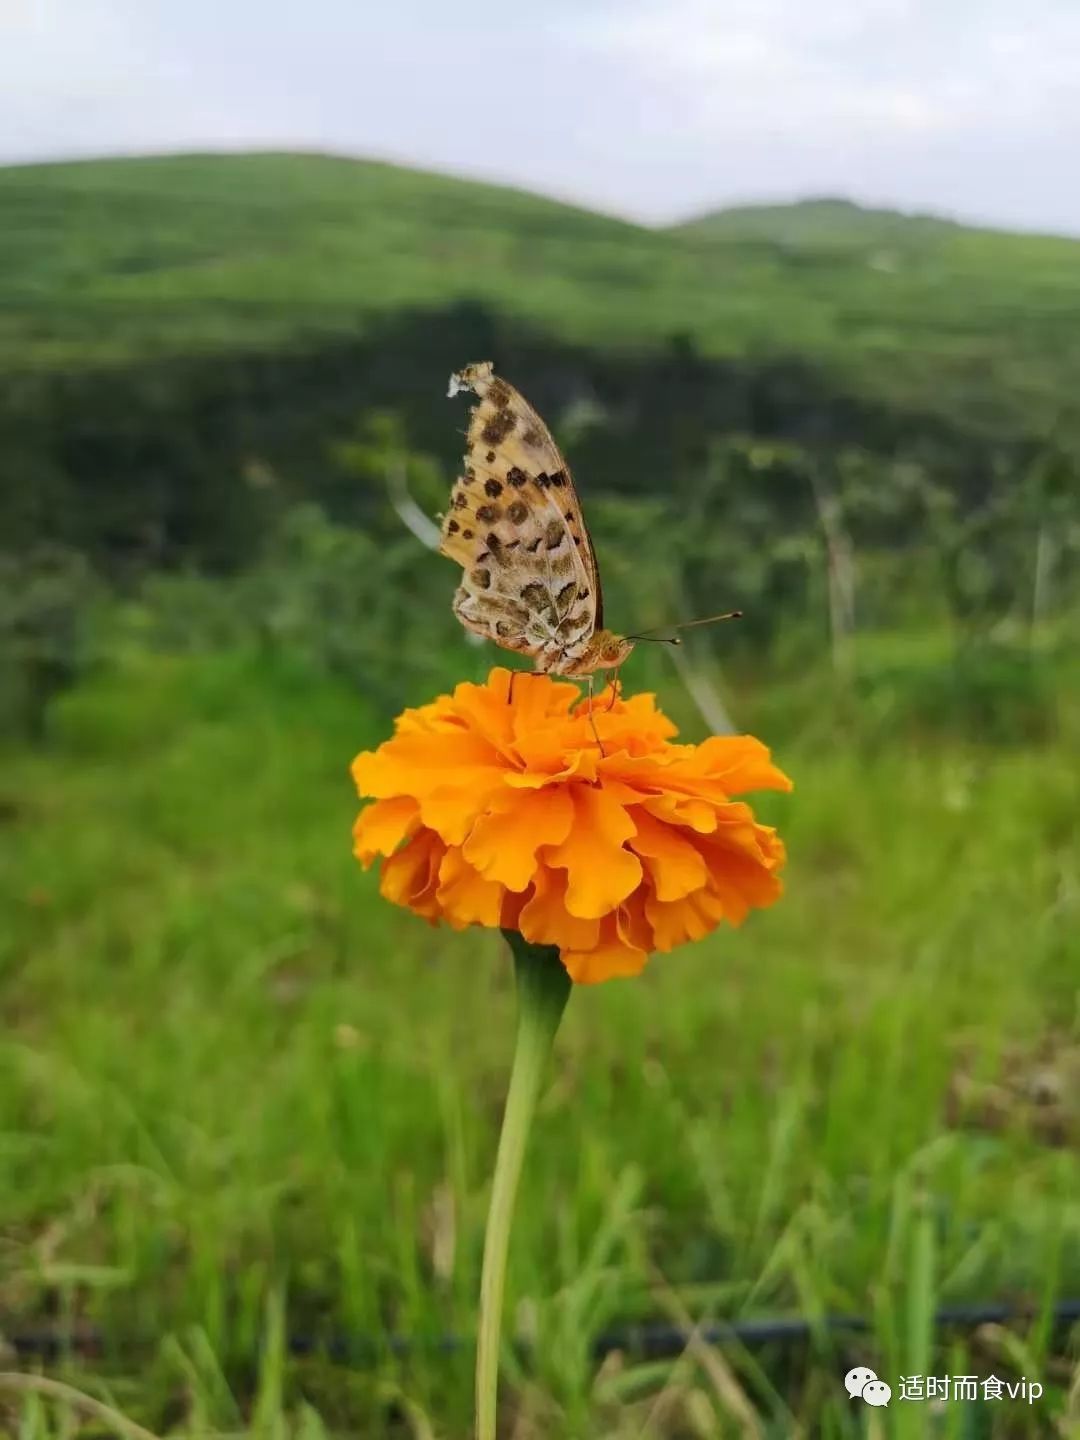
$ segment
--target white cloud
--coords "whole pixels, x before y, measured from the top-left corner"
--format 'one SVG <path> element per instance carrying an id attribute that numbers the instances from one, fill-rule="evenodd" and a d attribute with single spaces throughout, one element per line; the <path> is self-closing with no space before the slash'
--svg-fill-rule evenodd
<path id="1" fill-rule="evenodd" d="M 821 0 L 810 6 L 799 0 L 650 0 L 631 5 L 617 20 L 585 17 L 577 28 L 577 40 L 602 56 L 620 55 L 641 74 L 646 88 L 663 86 L 671 101 L 702 124 L 747 119 L 796 134 L 811 124 L 825 131 L 860 124 L 925 132 L 978 124 L 999 130 L 1004 124 L 1051 117 L 1059 106 L 1080 112 L 1080 8 L 1037 1 L 1028 7 L 1024 29 L 1016 26 L 1015 7 L 990 1 L 984 4 L 907 3 L 903 0 Z"/>
<path id="2" fill-rule="evenodd" d="M 1080 229 L 1080 197 L 1073 184 L 1080 133 L 1080 5 L 1074 0 L 1028 0 L 1019 17 L 1013 0 L 519 0 L 499 14 L 448 7 L 443 0 L 306 0 L 302 7 L 253 0 L 0 0 L 0 158 L 200 146 L 308 145 L 391 157 L 530 185 L 630 214 L 661 220 L 736 198 L 828 192 L 1033 226 Z"/>
<path id="3" fill-rule="evenodd" d="M 852 193 L 858 198 L 962 212 L 1010 223 L 1080 229 L 1080 201 L 1070 185 L 1080 125 L 1080 7 L 1067 0 L 1028 0 L 1021 27 L 1013 4 L 1000 0 L 776 0 L 630 0 L 620 16 L 584 16 L 569 26 L 574 42 L 607 67 L 616 59 L 637 78 L 639 110 L 661 119 L 654 129 L 671 145 L 687 193 L 696 167 L 701 208 L 728 198 L 807 193 Z"/>
<path id="4" fill-rule="evenodd" d="M 150 11 L 123 0 L 8 0 L 9 7 L 0 16 L 0 153 L 19 159 L 35 155 L 94 153 L 104 148 L 128 150 L 172 142 L 198 105 L 190 68 L 190 55 L 169 52 L 161 43 Z"/>

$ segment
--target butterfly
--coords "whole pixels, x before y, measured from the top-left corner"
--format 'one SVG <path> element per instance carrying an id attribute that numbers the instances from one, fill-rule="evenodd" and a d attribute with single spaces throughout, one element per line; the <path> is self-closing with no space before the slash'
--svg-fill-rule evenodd
<path id="1" fill-rule="evenodd" d="M 463 578 L 453 600 L 453 612 L 468 630 L 533 660 L 536 673 L 590 677 L 597 669 L 617 669 L 632 651 L 635 640 L 603 628 L 603 599 L 596 556 L 567 464 L 542 419 L 515 388 L 494 373 L 492 362 L 472 363 L 450 377 L 449 396 L 471 389 L 480 400 L 470 413 L 463 475 L 454 482 L 449 509 L 442 522 L 439 551 L 462 566 Z"/>

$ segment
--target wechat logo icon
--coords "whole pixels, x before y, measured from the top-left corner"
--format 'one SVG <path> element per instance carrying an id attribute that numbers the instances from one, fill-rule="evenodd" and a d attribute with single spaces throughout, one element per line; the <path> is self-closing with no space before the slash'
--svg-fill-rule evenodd
<path id="1" fill-rule="evenodd" d="M 852 1398 L 860 1398 L 873 1407 L 887 1407 L 892 1396 L 891 1388 L 886 1382 L 879 1380 L 875 1372 L 865 1367 L 856 1367 L 849 1371 L 844 1378 L 845 1389 Z"/>

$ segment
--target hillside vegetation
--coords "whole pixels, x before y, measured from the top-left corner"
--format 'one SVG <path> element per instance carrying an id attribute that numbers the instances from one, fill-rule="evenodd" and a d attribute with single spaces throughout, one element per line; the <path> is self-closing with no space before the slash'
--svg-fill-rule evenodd
<path id="1" fill-rule="evenodd" d="M 324 335 L 355 336 L 382 314 L 469 298 L 484 301 L 563 340 L 607 349 L 648 346 L 675 333 L 688 336 L 710 357 L 794 356 L 829 369 L 843 386 L 870 390 L 896 405 L 965 414 L 974 425 L 1031 432 L 1076 423 L 1080 359 L 1080 242 L 997 233 L 829 203 L 728 212 L 663 233 L 514 191 L 380 164 L 313 155 L 255 154 L 112 160 L 0 170 L 0 365 L 17 370 L 221 350 L 307 346 Z"/>
<path id="2" fill-rule="evenodd" d="M 503 188 L 329 156 L 260 154 L 109 160 L 0 170 L 0 446 L 7 482 L 0 497 L 0 531 L 13 548 L 62 543 L 118 575 L 179 563 L 246 564 L 287 505 L 312 498 L 338 518 L 372 524 L 372 513 L 343 482 L 340 446 L 380 414 L 446 474 L 458 461 L 459 440 L 439 397 L 450 368 L 490 355 L 549 416 L 591 494 L 674 498 L 681 512 L 729 480 L 730 463 L 716 449 L 744 436 L 753 488 L 762 489 L 762 453 L 804 478 L 768 484 L 767 525 L 775 532 L 797 524 L 811 470 L 834 490 L 838 468 L 859 469 L 863 494 L 877 489 L 894 508 L 915 484 L 925 511 L 931 487 L 966 525 L 988 512 L 1016 533 L 1016 500 L 1035 472 L 1067 490 L 1080 437 L 1080 243 L 994 233 L 830 203 L 731 212 L 663 233 Z M 757 524 L 741 500 L 722 517 Z M 445 478 L 429 487 L 433 510 L 441 503 Z"/>
<path id="3" fill-rule="evenodd" d="M 854 251 L 871 246 L 897 246 L 906 251 L 942 242 L 950 233 L 964 228 L 951 220 L 933 215 L 867 207 L 843 198 L 819 197 L 789 203 L 735 205 L 707 213 L 677 227 L 677 233 L 688 237 L 724 239 L 752 239 L 792 245 L 841 247 Z M 890 256 L 879 254 L 877 268 L 888 272 Z"/>

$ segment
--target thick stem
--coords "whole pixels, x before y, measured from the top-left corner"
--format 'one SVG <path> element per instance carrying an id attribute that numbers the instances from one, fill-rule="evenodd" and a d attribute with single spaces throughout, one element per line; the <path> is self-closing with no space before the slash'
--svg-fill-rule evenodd
<path id="1" fill-rule="evenodd" d="M 531 945 L 515 932 L 503 931 L 514 955 L 518 997 L 518 1015 L 514 1058 L 498 1148 L 486 1231 L 482 1271 L 476 1369 L 476 1440 L 495 1440 L 498 1370 L 505 1276 L 513 1209 L 528 1136 L 548 1057 L 572 984 L 555 948 Z"/>

